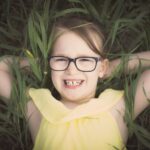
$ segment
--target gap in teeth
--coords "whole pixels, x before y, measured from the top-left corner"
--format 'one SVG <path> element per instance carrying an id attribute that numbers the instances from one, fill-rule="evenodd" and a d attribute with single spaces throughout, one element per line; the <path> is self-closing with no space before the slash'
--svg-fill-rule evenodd
<path id="1" fill-rule="evenodd" d="M 65 81 L 66 85 L 72 86 L 76 86 L 81 84 L 81 81 L 66 81 L 68 80 Z"/>

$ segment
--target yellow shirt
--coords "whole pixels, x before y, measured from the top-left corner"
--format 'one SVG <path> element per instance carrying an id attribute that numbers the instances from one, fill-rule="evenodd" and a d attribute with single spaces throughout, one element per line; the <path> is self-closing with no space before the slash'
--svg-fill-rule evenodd
<path id="1" fill-rule="evenodd" d="M 33 100 L 35 104 L 40 111 L 43 116 L 39 131 L 35 143 L 34 150 L 123 150 L 125 149 L 118 127 L 116 122 L 112 115 L 110 114 L 109 110 L 120 100 L 123 95 L 123 91 L 119 91 L 110 89 L 108 89 L 101 93 L 98 98 L 93 98 L 92 100 L 73 109 L 69 109 L 63 104 L 52 96 L 50 91 L 47 89 L 33 89 L 33 88 L 29 90 L 29 94 Z"/>

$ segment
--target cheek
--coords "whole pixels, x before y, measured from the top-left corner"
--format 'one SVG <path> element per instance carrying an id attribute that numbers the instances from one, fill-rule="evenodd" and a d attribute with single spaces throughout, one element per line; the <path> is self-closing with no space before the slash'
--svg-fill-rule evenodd
<path id="1" fill-rule="evenodd" d="M 97 86 L 98 76 L 98 72 L 95 72 L 95 73 L 88 76 L 89 84 L 90 82 L 91 87 Z"/>
<path id="2" fill-rule="evenodd" d="M 58 79 L 59 81 L 58 74 L 56 72 L 52 71 L 51 74 L 51 79 L 55 88 L 57 88 L 59 82 Z"/>
<path id="3" fill-rule="evenodd" d="M 59 71 L 61 72 L 57 71 L 52 71 L 51 74 L 51 79 L 53 84 L 55 88 L 59 91 L 62 87 L 63 81 L 62 83 L 63 79 L 62 81 L 63 72 Z"/>

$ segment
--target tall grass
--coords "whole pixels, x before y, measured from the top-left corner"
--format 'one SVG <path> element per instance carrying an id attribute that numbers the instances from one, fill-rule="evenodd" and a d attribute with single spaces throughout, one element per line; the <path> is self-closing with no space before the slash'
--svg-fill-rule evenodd
<path id="1" fill-rule="evenodd" d="M 53 34 L 52 30 L 53 22 L 57 17 L 60 17 L 69 13 L 74 13 L 90 15 L 100 23 L 104 28 L 107 37 L 105 45 L 105 52 L 110 60 L 115 58 L 122 57 L 122 62 L 118 68 L 118 69 L 108 80 L 100 81 L 97 92 L 98 93 L 106 88 L 110 87 L 118 89 L 123 88 L 125 89 L 127 98 L 126 105 L 127 106 L 125 119 L 127 122 L 129 128 L 130 138 L 127 145 L 129 149 L 137 149 L 142 150 L 150 148 L 150 134 L 146 130 L 150 131 L 149 126 L 150 120 L 149 115 L 150 113 L 149 108 L 141 114 L 141 115 L 136 121 L 132 121 L 133 102 L 136 86 L 136 79 L 140 74 L 140 67 L 135 74 L 127 75 L 123 73 L 126 64 L 125 63 L 131 53 L 137 52 L 150 49 L 150 32 L 149 28 L 150 20 L 150 3 L 146 0 L 143 2 L 140 0 L 104 0 L 106 1 L 98 0 L 58 0 L 54 1 L 50 0 L 30 0 L 25 1 L 21 0 L 7 0 L 0 3 L 0 55 L 11 55 L 25 57 L 29 60 L 31 70 L 26 71 L 26 67 L 20 70 L 16 59 L 11 67 L 13 78 L 13 89 L 11 98 L 11 102 L 9 105 L 1 103 L 0 126 L 0 138 L 2 142 L 4 138 L 7 139 L 7 147 L 3 146 L 3 150 L 7 149 L 11 145 L 11 149 L 17 149 L 28 150 L 32 149 L 32 141 L 28 129 L 28 125 L 25 121 L 25 111 L 27 99 L 25 89 L 31 86 L 38 87 L 47 87 L 47 83 L 49 83 L 49 69 L 47 59 L 50 52 L 53 41 Z M 128 95 L 129 88 L 127 83 L 132 83 L 132 90 L 131 95 Z"/>

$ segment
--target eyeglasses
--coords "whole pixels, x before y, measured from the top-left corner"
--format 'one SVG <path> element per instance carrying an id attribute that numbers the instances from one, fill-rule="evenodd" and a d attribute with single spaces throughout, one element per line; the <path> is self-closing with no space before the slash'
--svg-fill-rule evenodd
<path id="1" fill-rule="evenodd" d="M 89 72 L 94 71 L 97 65 L 97 62 L 101 60 L 100 58 L 96 57 L 78 57 L 73 59 L 73 58 L 66 57 L 62 56 L 50 56 L 49 58 L 50 68 L 53 70 L 58 71 L 62 71 L 66 70 L 69 66 L 71 62 L 73 62 L 78 70 L 84 72 Z"/>

